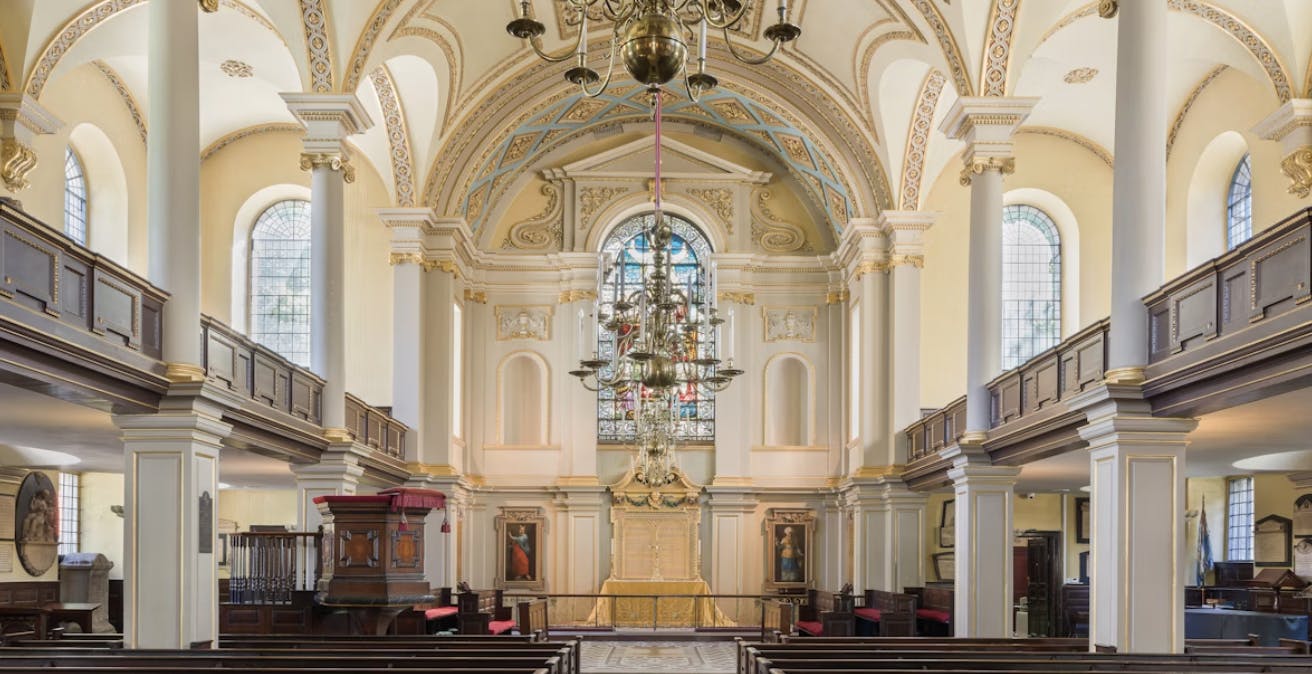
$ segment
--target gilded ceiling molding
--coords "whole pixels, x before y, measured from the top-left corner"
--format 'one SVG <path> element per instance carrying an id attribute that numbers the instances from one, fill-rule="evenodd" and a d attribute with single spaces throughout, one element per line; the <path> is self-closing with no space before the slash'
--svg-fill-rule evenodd
<path id="1" fill-rule="evenodd" d="M 1119 9 L 1119 0 L 1099 0 L 1097 10 L 1100 17 L 1106 19 L 1114 18 L 1117 14 Z"/>
<path id="2" fill-rule="evenodd" d="M 760 40 L 760 28 L 763 9 L 768 1 L 772 12 L 774 8 L 774 0 L 745 0 L 746 10 L 741 18 L 729 31 L 748 40 Z M 577 37 L 580 23 L 579 15 L 566 7 L 566 2 L 552 2 L 558 34 L 562 41 L 572 41 Z M 590 32 L 602 29 L 612 30 L 613 23 L 605 16 L 600 3 L 595 3 L 588 14 Z M 794 22 L 802 23 L 800 15 Z M 805 12 L 806 4 L 803 3 L 801 11 Z"/>
<path id="3" fill-rule="evenodd" d="M 39 99 L 50 75 L 64 55 L 85 35 L 111 17 L 123 10 L 143 4 L 143 0 L 103 0 L 92 5 L 68 21 L 43 48 L 30 75 L 24 88 L 28 95 Z"/>
<path id="4" fill-rule="evenodd" d="M 1035 50 L 1058 32 L 1083 18 L 1097 15 L 1099 7 L 1096 0 L 1080 7 L 1063 17 L 1043 34 L 1035 46 Z"/>
<path id="5" fill-rule="evenodd" d="M 219 0 L 199 0 L 199 5 L 201 10 L 207 13 L 214 13 L 218 11 L 219 7 Z"/>
<path id="6" fill-rule="evenodd" d="M 250 126 L 230 133 L 213 142 L 202 151 L 200 159 L 204 162 L 221 150 L 234 143 L 249 137 L 269 133 L 295 133 L 299 135 L 303 132 L 303 127 L 296 123 L 273 123 Z"/>
<path id="7" fill-rule="evenodd" d="M 949 66 L 958 95 L 963 96 L 973 96 L 974 92 L 962 53 L 946 21 L 932 0 L 911 0 L 912 4 L 916 7 L 928 23 L 938 41 Z"/>
<path id="8" fill-rule="evenodd" d="M 102 60 L 98 59 L 92 62 L 118 93 L 126 106 L 143 143 L 147 142 L 147 131 L 145 119 L 140 107 L 134 96 L 116 71 Z"/>
<path id="9" fill-rule="evenodd" d="M 1293 94 L 1287 72 L 1276 53 L 1265 39 L 1252 28 L 1233 15 L 1215 6 L 1199 0 L 1169 0 L 1169 8 L 1195 15 L 1220 28 L 1239 42 L 1252 54 L 1267 73 L 1281 103 L 1291 100 Z"/>
<path id="10" fill-rule="evenodd" d="M 1304 96 L 1312 99 L 1312 54 L 1309 58 L 1309 63 L 1305 77 L 1304 90 Z"/>
<path id="11" fill-rule="evenodd" d="M 12 86 L 12 81 L 9 71 L 8 63 L 6 57 L 3 44 L 0 42 L 0 91 L 10 91 Z"/>
<path id="12" fill-rule="evenodd" d="M 270 21 L 261 14 L 253 10 L 241 2 L 234 0 L 220 0 L 220 6 L 233 10 L 259 24 L 274 35 L 285 45 L 287 44 L 285 37 Z"/>
<path id="13" fill-rule="evenodd" d="M 1058 128 L 1045 126 L 1024 126 L 1015 131 L 1017 135 L 1025 134 L 1046 136 L 1059 138 L 1075 144 L 1089 151 L 1110 168 L 1114 166 L 1113 155 L 1107 149 L 1094 141 L 1082 135 Z"/>
<path id="14" fill-rule="evenodd" d="M 390 157 L 394 180 L 396 204 L 399 207 L 413 207 L 415 203 L 415 187 L 413 161 L 408 129 L 404 113 L 396 93 L 393 79 L 385 65 L 381 65 L 371 73 L 371 80 L 377 93 L 384 118 L 390 149 Z"/>
<path id="15" fill-rule="evenodd" d="M 330 93 L 334 92 L 331 44 L 327 29 L 328 19 L 327 10 L 324 0 L 300 0 L 300 4 L 311 82 L 311 91 L 317 93 Z"/>
<path id="16" fill-rule="evenodd" d="M 373 12 L 358 40 L 353 50 L 342 91 L 346 93 L 354 92 L 358 87 L 363 76 L 366 63 L 374 45 L 383 28 L 391 17 L 394 11 L 401 5 L 403 0 L 381 0 Z"/>
<path id="17" fill-rule="evenodd" d="M 867 117 L 867 122 L 872 124 L 875 107 L 872 103 L 869 90 L 869 72 L 874 60 L 875 55 L 882 46 L 894 41 L 905 40 L 927 44 L 927 41 L 919 29 L 895 0 L 877 0 L 881 7 L 896 19 L 879 21 L 872 25 L 857 39 L 856 44 L 861 44 L 869 34 L 885 23 L 897 23 L 905 28 L 901 30 L 892 30 L 878 35 L 863 49 L 854 52 L 855 57 L 854 71 L 858 74 L 856 80 L 859 100 L 864 104 L 860 107 Z"/>
<path id="18" fill-rule="evenodd" d="M 1168 130 L 1168 135 L 1166 145 L 1166 153 L 1168 160 L 1175 143 L 1178 134 L 1188 113 L 1205 89 L 1229 67 L 1223 64 L 1215 67 L 1207 73 L 1191 91 L 1175 116 Z"/>
<path id="19" fill-rule="evenodd" d="M 986 48 L 983 55 L 980 91 L 983 96 L 1005 96 L 1010 58 L 1015 31 L 1016 17 L 1019 8 L 1020 0 L 994 0 L 989 21 L 989 30 Z"/>
<path id="20" fill-rule="evenodd" d="M 388 42 L 403 37 L 415 37 L 428 40 L 442 50 L 448 65 L 448 74 L 447 95 L 439 98 L 447 101 L 444 124 L 459 106 L 454 103 L 462 92 L 463 48 L 455 28 L 439 17 L 424 11 L 437 0 L 421 0 L 402 17 L 387 38 Z M 426 27 L 411 25 L 416 16 L 420 16 L 441 26 L 447 31 L 446 35 Z M 498 73 L 500 65 L 492 70 Z"/>
<path id="21" fill-rule="evenodd" d="M 799 226 L 783 221 L 770 210 L 768 204 L 773 195 L 768 188 L 758 188 L 753 191 L 751 206 L 752 211 L 751 228 L 752 240 L 763 250 L 770 253 L 791 253 L 813 249 L 806 240 L 804 230 Z"/>
<path id="22" fill-rule="evenodd" d="M 939 70 L 931 70 L 923 82 L 919 92 L 907 138 L 902 167 L 902 182 L 899 202 L 901 210 L 917 210 L 919 206 L 919 198 L 924 168 L 924 163 L 931 131 L 933 118 L 946 78 Z"/>
<path id="23" fill-rule="evenodd" d="M 540 193 L 548 198 L 548 203 L 539 213 L 512 226 L 508 235 L 501 245 L 501 249 L 546 250 L 554 245 L 558 247 L 563 243 L 563 212 L 559 186 L 549 182 L 542 185 Z"/>

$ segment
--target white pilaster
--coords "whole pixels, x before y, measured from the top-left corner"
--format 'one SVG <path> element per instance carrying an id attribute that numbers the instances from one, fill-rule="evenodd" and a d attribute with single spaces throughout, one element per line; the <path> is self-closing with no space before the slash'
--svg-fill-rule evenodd
<path id="1" fill-rule="evenodd" d="M 322 523 L 322 516 L 313 501 L 316 497 L 328 495 L 355 495 L 364 469 L 359 460 L 369 453 L 368 447 L 349 442 L 332 444 L 322 455 L 319 463 L 298 465 L 291 467 L 296 481 L 298 508 L 298 531 L 315 531 Z"/>
<path id="2" fill-rule="evenodd" d="M 354 181 L 354 172 L 345 143 L 346 138 L 368 129 L 373 123 L 354 94 L 323 94 L 283 93 L 283 98 L 291 111 L 305 127 L 301 168 L 312 172 L 311 183 L 311 368 L 324 379 L 322 415 L 325 434 L 334 439 L 343 439 L 347 436 L 345 410 L 346 332 L 345 309 L 345 245 L 344 183 Z"/>
<path id="3" fill-rule="evenodd" d="M 1111 293 L 1111 321 L 1109 341 L 1107 381 L 1129 383 L 1143 381 L 1143 368 L 1148 362 L 1148 315 L 1140 299 L 1163 282 L 1166 208 L 1166 145 L 1169 111 L 1167 106 L 1168 76 L 1167 2 L 1150 1 L 1120 2 L 1117 39 L 1116 108 L 1114 146 Z"/>
<path id="4" fill-rule="evenodd" d="M 559 429 L 561 445 L 568 454 L 567 474 L 562 476 L 559 483 L 563 485 L 597 486 L 597 392 L 588 390 L 578 379 L 567 372 L 579 370 L 581 359 L 595 359 L 597 351 L 597 321 L 595 317 L 597 297 L 597 270 L 600 263 L 598 254 L 579 252 L 560 255 L 569 266 L 572 278 L 566 282 L 560 297 L 558 331 L 563 343 L 557 353 L 564 364 L 565 375 L 557 380 L 557 399 L 563 401 L 562 419 Z M 580 311 L 585 317 L 582 330 L 579 324 Z M 572 191 L 573 180 L 566 180 L 565 185 Z M 573 200 L 566 200 L 567 208 L 573 208 Z"/>
<path id="5" fill-rule="evenodd" d="M 859 343 L 848 344 L 849 360 L 846 369 L 851 370 L 851 356 L 855 352 L 859 370 L 848 374 L 859 378 L 856 406 L 848 405 L 856 415 L 857 445 L 849 451 L 849 474 L 853 476 L 867 475 L 891 463 L 889 406 L 888 351 L 889 314 L 888 233 L 874 219 L 860 218 L 849 222 L 845 228 L 838 254 L 844 265 L 850 296 L 858 308 Z"/>
<path id="6" fill-rule="evenodd" d="M 16 198 L 17 193 L 29 186 L 28 175 L 38 162 L 38 157 L 32 146 L 35 136 L 39 134 L 50 134 L 62 127 L 62 122 L 30 96 L 16 92 L 0 93 L 0 197 Z"/>
<path id="7" fill-rule="evenodd" d="M 987 455 L 980 445 L 952 445 L 940 454 L 954 463 L 947 473 L 955 487 L 955 587 L 954 636 L 1000 638 L 1010 637 L 1013 633 L 1013 490 L 1020 468 L 989 465 Z"/>
<path id="8" fill-rule="evenodd" d="M 1282 170 L 1290 180 L 1289 193 L 1305 198 L 1312 194 L 1312 98 L 1289 100 L 1252 130 L 1264 139 L 1281 142 L 1284 155 L 1281 164 Z"/>
<path id="9" fill-rule="evenodd" d="M 426 362 L 423 325 L 425 303 L 423 230 L 434 222 L 434 212 L 427 208 L 390 208 L 378 210 L 379 218 L 390 230 L 392 237 L 390 257 L 393 273 L 393 397 L 392 416 L 411 428 L 407 436 L 404 457 L 407 462 L 417 462 L 424 432 L 424 366 Z"/>
<path id="10" fill-rule="evenodd" d="M 147 148 L 149 280 L 171 293 L 163 311 L 163 359 L 168 362 L 168 376 L 175 381 L 200 381 L 203 377 L 200 341 L 197 337 L 201 304 L 201 276 L 200 211 L 198 3 L 151 0 L 149 8 L 148 77 L 150 133 Z"/>
<path id="11" fill-rule="evenodd" d="M 961 97 L 952 107 L 941 127 L 946 136 L 966 142 L 961 183 L 970 186 L 971 196 L 968 275 L 967 344 L 967 415 L 965 432 L 970 439 L 978 440 L 991 428 L 990 399 L 986 384 L 1001 371 L 1001 311 L 1003 176 L 1014 171 L 1012 135 L 1037 103 L 1036 98 Z"/>
<path id="12" fill-rule="evenodd" d="M 130 648 L 189 648 L 195 643 L 216 641 L 218 617 L 216 537 L 219 457 L 223 440 L 231 432 L 231 426 L 221 420 L 223 409 L 240 404 L 231 393 L 203 382 L 176 384 L 156 414 L 115 416 L 124 444 L 125 591 L 124 608 L 125 644 Z"/>
<path id="13" fill-rule="evenodd" d="M 460 483 L 460 478 L 419 474 L 412 477 L 405 485 L 412 487 L 441 491 L 447 498 L 446 507 L 441 510 L 433 510 L 427 516 L 425 524 L 424 556 L 425 562 L 425 577 L 432 588 L 454 588 L 457 582 L 455 562 L 458 536 L 458 522 L 455 515 L 458 501 L 464 498 L 465 488 Z M 449 531 L 442 532 L 444 522 Z"/>
<path id="14" fill-rule="evenodd" d="M 564 558 L 568 563 L 561 578 L 564 586 L 556 592 L 590 594 L 598 591 L 603 580 L 610 575 L 612 561 L 609 550 L 603 550 L 603 532 L 610 526 L 603 518 L 602 505 L 607 496 L 605 486 L 571 486 L 558 488 L 556 503 L 564 518 L 565 530 L 556 534 L 566 552 Z"/>
<path id="15" fill-rule="evenodd" d="M 1107 384 L 1071 401 L 1071 407 L 1084 409 L 1089 421 L 1079 433 L 1089 443 L 1091 472 L 1091 531 L 1090 646 L 1115 646 L 1118 652 L 1157 653 L 1181 653 L 1184 647 L 1184 568 L 1185 452 L 1187 434 L 1198 424 L 1195 419 L 1155 418 L 1137 386 Z"/>
<path id="16" fill-rule="evenodd" d="M 890 240 L 890 287 L 891 305 L 889 374 L 890 378 L 891 406 L 890 447 L 893 453 L 890 464 L 905 464 L 907 460 L 906 437 L 900 432 L 920 417 L 920 363 L 921 270 L 924 264 L 923 240 L 925 231 L 934 223 L 935 213 L 912 211 L 885 211 L 881 216 L 881 224 Z"/>

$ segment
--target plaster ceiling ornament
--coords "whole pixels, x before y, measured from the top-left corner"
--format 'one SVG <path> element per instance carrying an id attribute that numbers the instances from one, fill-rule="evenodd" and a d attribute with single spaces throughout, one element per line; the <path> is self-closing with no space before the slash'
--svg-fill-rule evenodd
<path id="1" fill-rule="evenodd" d="M 1099 72 L 1098 68 L 1086 67 L 1081 67 L 1070 70 L 1063 77 L 1063 81 L 1068 84 L 1082 84 L 1090 82 Z"/>
<path id="2" fill-rule="evenodd" d="M 949 26 L 938 8 L 929 0 L 910 0 L 931 27 L 948 63 L 958 95 L 963 96 L 970 96 L 975 94 L 961 51 Z"/>
<path id="3" fill-rule="evenodd" d="M 598 187 L 591 186 L 578 189 L 577 194 L 579 219 L 578 223 L 580 231 L 590 231 L 595 214 L 619 197 L 629 192 L 630 188 L 621 186 L 613 187 Z"/>
<path id="4" fill-rule="evenodd" d="M 1298 197 L 1307 198 L 1312 192 L 1312 146 L 1304 146 L 1284 158 L 1281 163 L 1282 170 L 1291 181 L 1288 192 Z"/>
<path id="5" fill-rule="evenodd" d="M 525 340 L 550 341 L 550 326 L 555 307 L 549 305 L 522 306 L 514 305 L 497 305 L 495 309 L 498 341 Z"/>
<path id="6" fill-rule="evenodd" d="M 1191 91 L 1174 118 L 1168 132 L 1166 147 L 1166 153 L 1168 160 L 1179 132 L 1182 127 L 1188 113 L 1206 88 L 1216 80 L 1229 66 L 1223 64 L 1215 67 L 1207 73 Z"/>
<path id="7" fill-rule="evenodd" d="M 39 98 L 55 66 L 79 39 L 121 10 L 137 5 L 144 0 L 103 0 L 84 11 L 66 23 L 59 33 L 45 46 L 25 86 L 27 93 L 34 98 Z"/>
<path id="8" fill-rule="evenodd" d="M 126 106 L 143 143 L 147 141 L 147 130 L 144 116 L 137 101 L 130 90 L 116 71 L 102 60 L 96 59 L 93 63 L 115 89 Z"/>
<path id="9" fill-rule="evenodd" d="M 234 78 L 249 78 L 253 76 L 253 67 L 247 63 L 239 60 L 229 59 L 222 62 L 219 67 L 222 72 L 228 76 Z"/>
<path id="10" fill-rule="evenodd" d="M 1098 0 L 1097 5 L 1097 11 L 1100 17 L 1107 19 L 1114 18 L 1117 14 L 1119 8 L 1118 5 L 1118 0 Z"/>
<path id="11" fill-rule="evenodd" d="M 8 64 L 2 44 L 0 46 L 0 91 L 9 91 L 12 87 Z"/>
<path id="12" fill-rule="evenodd" d="M 567 15 L 578 18 L 578 35 L 572 50 L 553 54 L 543 51 L 541 39 L 546 26 L 532 17 L 531 0 L 521 0 L 519 16 L 505 27 L 509 34 L 525 41 L 540 58 L 553 64 L 574 59 L 574 66 L 566 71 L 565 78 L 589 97 L 600 95 L 611 84 L 617 54 L 628 74 L 636 81 L 655 92 L 681 74 L 688 97 L 694 101 L 717 86 L 718 79 L 706 72 L 708 30 L 720 30 L 732 56 L 743 63 L 758 65 L 769 61 L 783 44 L 798 39 L 801 28 L 787 21 L 787 0 L 778 0 L 776 23 L 765 29 L 763 36 L 773 44 L 763 56 L 738 53 L 730 37 L 730 30 L 742 22 L 747 15 L 750 3 L 736 0 L 560 0 L 571 10 Z M 607 60 L 607 71 L 604 77 L 588 65 L 588 43 L 589 23 L 596 10 L 613 25 Z M 697 30 L 696 42 L 696 73 L 690 65 L 689 37 Z"/>
<path id="13" fill-rule="evenodd" d="M 396 205 L 400 207 L 413 207 L 415 203 L 415 190 L 409 134 L 405 119 L 390 72 L 385 66 L 381 66 L 373 71 L 371 78 L 383 112 L 389 145 L 396 197 Z"/>
<path id="14" fill-rule="evenodd" d="M 943 73 L 933 69 L 927 76 L 921 88 L 914 111 L 903 162 L 902 188 L 899 201 L 901 210 L 917 210 L 919 206 L 919 199 L 925 159 L 932 127 L 933 118 L 946 78 Z"/>
<path id="15" fill-rule="evenodd" d="M 744 0 L 745 10 L 742 19 L 730 26 L 729 31 L 746 39 L 754 40 L 759 38 L 761 20 L 764 13 L 763 8 L 768 0 Z M 570 3 L 554 2 L 552 4 L 555 14 L 559 36 L 562 40 L 575 39 L 578 35 L 582 17 L 579 10 Z M 607 25 L 611 23 L 599 6 L 595 5 L 588 10 L 589 25 L 596 26 Z"/>
<path id="16" fill-rule="evenodd" d="M 304 127 L 297 123 L 275 123 L 256 125 L 237 130 L 218 139 L 205 148 L 201 154 L 201 162 L 205 161 L 221 150 L 233 143 L 252 136 L 270 133 L 294 133 L 299 135 L 303 133 Z"/>
<path id="17" fill-rule="evenodd" d="M 770 189 L 760 188 L 753 194 L 752 209 L 752 226 L 751 231 L 753 240 L 763 251 L 771 253 L 792 253 L 810 249 L 802 227 L 779 220 L 770 210 L 768 204 L 772 196 Z"/>
<path id="18" fill-rule="evenodd" d="M 725 187 L 719 188 L 687 188 L 687 193 L 697 198 L 713 210 L 721 218 L 729 234 L 734 233 L 734 193 L 732 189 Z"/>
<path id="19" fill-rule="evenodd" d="M 815 342 L 815 329 L 818 318 L 818 309 L 814 306 L 788 306 L 786 307 L 762 307 L 765 326 L 765 342 Z"/>
<path id="20" fill-rule="evenodd" d="M 364 70 L 370 53 L 379 35 L 394 11 L 402 4 L 402 0 L 387 0 L 378 5 L 358 40 L 349 62 L 349 68 L 345 81 L 344 91 L 355 91 L 364 75 Z"/>
<path id="21" fill-rule="evenodd" d="M 1093 154 L 1109 168 L 1113 168 L 1114 164 L 1111 152 L 1099 144 L 1081 135 L 1060 128 L 1032 125 L 1027 125 L 1016 130 L 1016 135 L 1039 135 L 1059 138 L 1078 145 Z"/>
<path id="22" fill-rule="evenodd" d="M 332 93 L 334 88 L 331 47 L 327 34 L 327 15 L 323 0 L 300 0 L 301 13 L 309 64 L 311 71 L 311 91 L 318 93 Z"/>
<path id="23" fill-rule="evenodd" d="M 563 240 L 563 210 L 561 202 L 559 186 L 552 183 L 544 183 L 539 192 L 548 198 L 548 203 L 539 213 L 524 221 L 517 223 L 510 228 L 509 233 L 502 245 L 502 249 L 517 249 L 538 251 L 560 246 Z"/>
<path id="24" fill-rule="evenodd" d="M 994 0 L 990 18 L 988 43 L 984 56 L 984 63 L 982 75 L 981 93 L 986 96 L 1004 96 L 1006 92 L 1007 77 L 1013 37 L 1020 0 Z"/>
<path id="25" fill-rule="evenodd" d="M 219 7 L 219 0 L 199 0 L 199 5 L 202 11 L 209 13 L 214 13 L 218 11 Z"/>

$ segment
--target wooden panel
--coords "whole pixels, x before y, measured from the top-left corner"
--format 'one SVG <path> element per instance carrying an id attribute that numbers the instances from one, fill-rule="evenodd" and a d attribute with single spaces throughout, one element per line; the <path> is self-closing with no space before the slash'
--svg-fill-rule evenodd
<path id="1" fill-rule="evenodd" d="M 1286 300 L 1292 299 L 1298 304 L 1309 298 L 1309 278 L 1312 274 L 1307 231 L 1301 230 L 1292 233 L 1265 246 L 1255 252 L 1249 261 L 1250 321 L 1262 320 Z"/>
<path id="2" fill-rule="evenodd" d="M 88 267 L 79 261 L 74 259 L 65 258 L 62 270 L 60 310 L 65 321 L 75 322 L 82 327 L 86 327 L 87 315 L 88 283 Z"/>
<path id="3" fill-rule="evenodd" d="M 299 375 L 299 373 L 289 373 L 290 379 L 290 391 L 289 408 L 293 416 L 303 419 L 318 422 L 317 416 L 314 412 L 314 399 L 313 384 L 309 379 Z"/>
<path id="4" fill-rule="evenodd" d="M 93 331 L 103 336 L 116 338 L 118 343 L 135 350 L 140 347 L 142 294 L 140 290 L 132 287 L 96 269 L 94 276 L 93 313 Z"/>
<path id="5" fill-rule="evenodd" d="M 0 583 L 0 607 L 29 607 L 38 606 L 51 602 L 59 601 L 59 581 L 18 581 L 12 582 Z"/>
<path id="6" fill-rule="evenodd" d="M 941 412 L 931 417 L 928 423 L 928 448 L 930 452 L 936 452 L 945 446 L 944 440 L 946 433 L 945 427 L 947 422 L 947 417 Z"/>
<path id="7" fill-rule="evenodd" d="M 210 330 L 206 345 L 206 362 L 207 376 L 224 384 L 230 389 L 238 390 L 238 380 L 236 374 L 236 356 L 234 346 L 230 343 Z"/>
<path id="8" fill-rule="evenodd" d="M 995 415 L 995 425 L 1016 419 L 1021 415 L 1022 394 L 1020 375 L 1016 373 L 1003 379 L 997 388 L 998 394 L 998 403 Z"/>
<path id="9" fill-rule="evenodd" d="M 1036 410 L 1058 400 L 1060 393 L 1060 384 L 1059 361 L 1057 355 L 1052 355 L 1039 363 L 1034 369 L 1033 378 L 1035 382 L 1031 404 L 1026 407 Z"/>
<path id="10" fill-rule="evenodd" d="M 1210 275 L 1181 290 L 1170 298 L 1171 330 L 1170 347 L 1173 352 L 1183 350 L 1190 340 L 1198 338 L 1205 340 L 1214 338 L 1217 334 L 1216 276 Z"/>
<path id="11" fill-rule="evenodd" d="M 1073 349 L 1077 365 L 1078 384 L 1074 389 L 1083 390 L 1087 385 L 1100 383 L 1104 380 L 1105 368 L 1105 362 L 1106 332 L 1100 331 L 1087 341 L 1079 344 Z"/>
<path id="12" fill-rule="evenodd" d="M 1164 301 L 1149 308 L 1149 357 L 1150 361 L 1159 359 L 1168 356 L 1172 350 L 1171 345 L 1170 314 L 1169 305 Z"/>
<path id="13" fill-rule="evenodd" d="M 276 407 L 279 399 L 278 385 L 280 379 L 277 364 L 267 359 L 261 354 L 254 354 L 253 365 L 253 386 L 251 392 L 252 396 L 256 401 L 266 405 Z"/>
<path id="14" fill-rule="evenodd" d="M 3 249 L 0 253 L 0 268 L 3 272 L 2 294 L 54 316 L 59 316 L 59 289 L 60 251 L 28 234 L 20 232 L 13 225 L 5 228 L 0 239 Z"/>
<path id="15" fill-rule="evenodd" d="M 1220 316 L 1219 330 L 1222 335 L 1241 329 L 1249 324 L 1248 318 L 1250 313 L 1248 309 L 1249 277 L 1247 265 L 1239 264 L 1223 270 L 1219 274 L 1221 279 Z"/>

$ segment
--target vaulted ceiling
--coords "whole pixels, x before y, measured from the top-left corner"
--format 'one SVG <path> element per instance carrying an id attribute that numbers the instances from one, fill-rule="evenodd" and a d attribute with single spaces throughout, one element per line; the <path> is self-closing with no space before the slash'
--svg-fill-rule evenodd
<path id="1" fill-rule="evenodd" d="M 959 95 L 1020 95 L 1041 97 L 1023 132 L 1062 137 L 1111 163 L 1116 22 L 1099 18 L 1096 3 L 1079 0 L 794 0 L 790 12 L 804 35 L 767 66 L 744 66 L 731 59 L 721 39 L 712 43 L 710 68 L 723 82 L 717 93 L 696 105 L 675 93 L 669 113 L 685 122 L 719 129 L 766 152 L 806 189 L 818 216 L 839 230 L 851 217 L 869 217 L 886 208 L 917 209 L 923 193 L 961 147 L 936 130 L 943 113 Z M 357 92 L 377 124 L 352 142 L 387 182 L 395 206 L 430 204 L 443 215 L 466 216 L 476 228 L 482 215 L 470 207 L 491 198 L 500 178 L 533 164 L 535 157 L 589 130 L 644 115 L 631 82 L 594 101 L 581 98 L 562 78 L 563 66 L 544 64 L 503 30 L 518 6 L 517 0 L 221 0 L 219 12 L 201 16 L 202 151 L 206 157 L 236 139 L 296 128 L 278 93 L 289 91 Z M 1173 11 L 1168 33 L 1172 127 L 1176 129 L 1199 92 L 1222 72 L 1230 69 L 1261 84 L 1269 110 L 1291 97 L 1312 97 L 1312 30 L 1312 3 L 1305 0 L 1168 0 Z M 95 68 L 114 85 L 142 129 L 147 128 L 146 0 L 0 0 L 0 90 L 22 91 L 39 99 L 46 85 L 77 68 Z M 760 31 L 773 20 L 774 0 L 748 0 L 749 16 L 732 36 L 739 48 L 765 49 Z M 553 0 L 533 0 L 534 13 L 549 27 L 544 37 L 548 50 L 567 49 L 576 33 Z M 595 23 L 589 38 L 600 70 L 608 28 Z"/>

